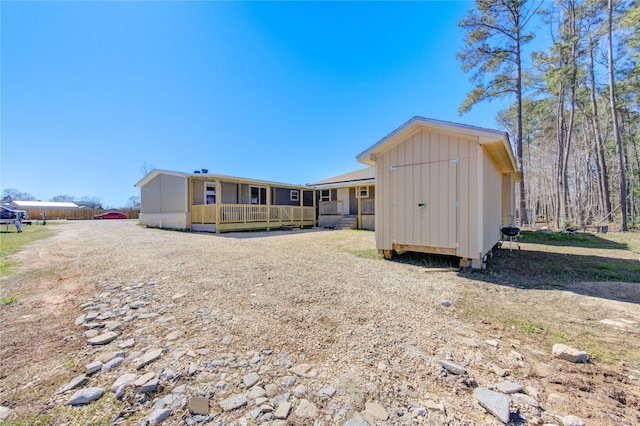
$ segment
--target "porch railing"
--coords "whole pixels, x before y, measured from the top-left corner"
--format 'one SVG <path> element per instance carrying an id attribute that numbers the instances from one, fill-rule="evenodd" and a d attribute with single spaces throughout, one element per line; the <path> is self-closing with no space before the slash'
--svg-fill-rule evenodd
<path id="1" fill-rule="evenodd" d="M 368 198 L 364 199 L 364 197 L 361 201 L 362 209 L 362 214 L 365 215 L 370 215 L 375 214 L 375 199 L 373 198 Z"/>
<path id="2" fill-rule="evenodd" d="M 315 221 L 315 207 L 287 206 L 275 206 L 244 204 L 237 205 L 233 204 L 212 204 L 208 205 L 191 205 L 191 223 L 212 224 L 257 223 L 282 223 L 286 224 L 307 221 Z"/>
<path id="3" fill-rule="evenodd" d="M 319 215 L 344 215 L 343 200 L 336 200 L 334 201 L 321 201 L 319 205 Z"/>

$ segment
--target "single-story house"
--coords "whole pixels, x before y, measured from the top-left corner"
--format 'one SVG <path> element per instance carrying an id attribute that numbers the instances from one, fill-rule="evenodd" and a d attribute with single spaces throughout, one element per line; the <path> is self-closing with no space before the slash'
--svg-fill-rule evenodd
<path id="1" fill-rule="evenodd" d="M 318 207 L 318 226 L 338 229 L 353 228 L 373 230 L 375 225 L 374 215 L 375 211 L 375 170 L 372 166 L 308 184 L 308 186 L 316 190 L 316 200 Z"/>
<path id="2" fill-rule="evenodd" d="M 501 228 L 514 223 L 515 207 L 515 183 L 519 181 L 518 170 L 507 133 L 501 131 L 419 117 L 414 117 L 391 133 L 357 156 L 357 160 L 375 168 L 376 185 L 375 214 L 376 247 L 388 259 L 398 250 L 452 255 L 461 258 L 461 266 L 471 265 L 475 268 L 481 268 L 491 250 L 501 240 Z"/>
<path id="3" fill-rule="evenodd" d="M 230 231 L 316 226 L 316 211 L 314 190 L 302 185 L 296 185 L 206 173 L 185 173 L 155 169 L 134 185 L 141 189 L 141 201 L 139 223 L 151 227 L 203 231 L 220 233 Z"/>

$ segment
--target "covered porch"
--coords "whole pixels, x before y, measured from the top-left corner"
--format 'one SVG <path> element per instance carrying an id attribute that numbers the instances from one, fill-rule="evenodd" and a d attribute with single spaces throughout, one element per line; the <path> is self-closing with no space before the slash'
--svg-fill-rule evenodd
<path id="1" fill-rule="evenodd" d="M 375 171 L 372 167 L 362 169 L 309 184 L 309 186 L 316 189 L 316 198 L 318 206 L 318 226 L 338 229 L 351 228 L 375 230 L 375 194 L 376 190 Z"/>
<path id="2" fill-rule="evenodd" d="M 191 176 L 189 182 L 190 223 L 192 230 L 220 233 L 224 232 L 254 230 L 267 230 L 290 227 L 312 227 L 316 225 L 316 208 L 314 190 L 307 188 L 264 181 L 238 179 L 229 177 Z"/>

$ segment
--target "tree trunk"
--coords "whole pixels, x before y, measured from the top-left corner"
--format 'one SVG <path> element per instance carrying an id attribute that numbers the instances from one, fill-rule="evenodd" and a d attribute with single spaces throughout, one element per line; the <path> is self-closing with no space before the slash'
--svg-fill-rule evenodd
<path id="1" fill-rule="evenodd" d="M 609 217 L 609 222 L 613 222 L 613 217 L 611 214 L 611 199 L 609 189 L 609 181 L 607 167 L 605 157 L 604 145 L 601 133 L 596 95 L 595 70 L 595 66 L 593 53 L 594 47 L 594 43 L 589 33 L 589 81 L 590 85 L 591 117 L 591 123 L 593 128 L 596 157 L 596 164 L 598 184 L 600 195 L 600 202 L 603 217 Z"/>
<path id="2" fill-rule="evenodd" d="M 523 160 L 523 152 L 522 95 L 522 74 L 521 51 L 521 34 L 522 30 L 520 26 L 520 16 L 519 13 L 516 17 L 515 45 L 516 65 L 516 118 L 517 122 L 516 129 L 516 153 L 518 165 L 520 173 L 519 191 L 520 195 L 520 220 L 523 225 L 529 224 L 527 209 L 525 181 L 525 170 Z"/>
<path id="3" fill-rule="evenodd" d="M 613 15 L 613 0 L 608 0 L 608 71 L 610 91 L 610 104 L 612 116 L 613 129 L 615 140 L 616 155 L 618 163 L 620 186 L 620 204 L 621 218 L 620 231 L 628 231 L 627 222 L 627 194 L 623 147 L 618 122 L 618 118 L 615 94 L 615 83 L 613 63 L 613 42 L 612 37 Z"/>

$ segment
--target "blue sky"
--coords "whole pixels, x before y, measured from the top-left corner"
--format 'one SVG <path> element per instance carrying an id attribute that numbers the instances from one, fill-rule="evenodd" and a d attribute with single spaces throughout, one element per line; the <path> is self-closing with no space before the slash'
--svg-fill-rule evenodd
<path id="1" fill-rule="evenodd" d="M 457 110 L 472 86 L 455 57 L 461 46 L 463 33 L 456 25 L 474 2 L 207 2 L 1 2 L 1 189 L 13 188 L 44 201 L 61 194 L 99 198 L 106 207 L 121 207 L 140 190 L 133 185 L 144 176 L 143 169 L 155 168 L 186 172 L 204 168 L 214 173 L 291 183 L 308 183 L 363 167 L 354 157 L 415 115 L 496 129 L 495 114 L 506 106 L 505 101 L 477 104 L 471 112 L 460 117 Z"/>

